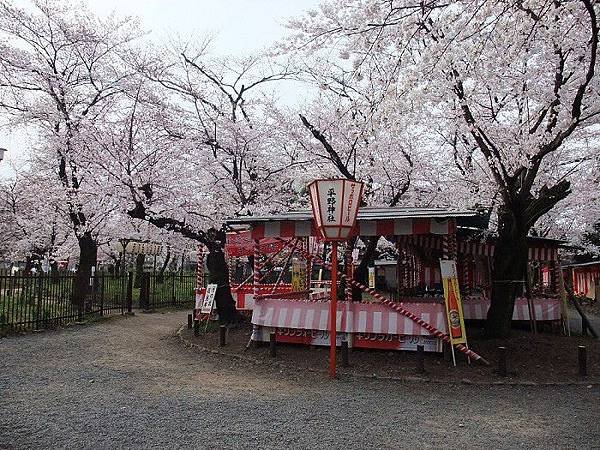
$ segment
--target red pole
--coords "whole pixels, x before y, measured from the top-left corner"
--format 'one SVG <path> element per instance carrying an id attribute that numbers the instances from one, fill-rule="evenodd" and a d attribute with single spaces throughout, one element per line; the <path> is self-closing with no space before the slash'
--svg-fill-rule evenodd
<path id="1" fill-rule="evenodd" d="M 330 361 L 329 374 L 330 378 L 336 378 L 336 327 L 337 305 L 337 280 L 338 276 L 337 271 L 337 249 L 338 243 L 334 240 L 332 243 L 332 256 L 331 260 L 332 264 L 331 275 L 331 299 L 329 316 L 330 314 Z"/>

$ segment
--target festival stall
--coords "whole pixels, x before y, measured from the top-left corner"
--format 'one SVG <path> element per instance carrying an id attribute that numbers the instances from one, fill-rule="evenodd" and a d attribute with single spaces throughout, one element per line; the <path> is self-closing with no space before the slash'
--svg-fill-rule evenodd
<path id="1" fill-rule="evenodd" d="M 359 210 L 354 236 L 369 237 L 384 237 L 396 246 L 396 289 L 392 292 L 385 292 L 382 296 L 366 294 L 360 302 L 353 301 L 348 282 L 337 308 L 336 320 L 337 344 L 347 340 L 349 347 L 395 350 L 414 350 L 421 344 L 427 352 L 442 352 L 442 339 L 392 306 L 397 305 L 443 333 L 448 333 L 448 322 L 440 274 L 440 259 L 455 260 L 465 320 L 484 320 L 489 306 L 490 272 L 495 246 L 493 238 L 481 239 L 474 231 L 487 225 L 478 212 L 436 208 L 364 208 Z M 331 258 L 331 249 L 320 240 L 309 211 L 297 211 L 284 214 L 232 219 L 227 224 L 233 231 L 227 234 L 226 252 L 229 258 L 232 293 L 238 309 L 252 311 L 253 341 L 268 341 L 271 333 L 276 333 L 277 341 L 315 345 L 330 345 L 329 318 L 330 283 L 327 265 Z M 537 268 L 539 277 L 532 277 L 532 287 L 523 286 L 523 295 L 516 300 L 513 317 L 514 321 L 560 321 L 562 314 L 562 303 L 557 295 L 558 241 L 530 239 L 530 262 Z M 343 273 L 351 276 L 357 261 L 356 252 L 348 246 L 341 254 L 344 264 Z"/>
<path id="2" fill-rule="evenodd" d="M 591 261 L 584 263 L 575 263 L 563 266 L 563 270 L 565 274 L 565 278 L 571 281 L 574 293 L 579 296 L 584 297 L 594 300 L 600 300 L 600 261 Z"/>
<path id="3" fill-rule="evenodd" d="M 315 259 L 328 251 L 320 243 L 309 211 L 300 211 L 287 214 L 229 220 L 228 225 L 240 231 L 228 235 L 228 252 L 236 258 L 250 256 L 253 261 L 253 272 L 244 280 L 230 284 L 239 309 L 253 309 L 252 322 L 256 327 L 253 339 L 261 341 L 268 340 L 270 333 L 276 332 L 278 341 L 319 345 L 326 345 L 329 339 L 328 324 L 328 306 L 329 290 L 323 282 L 313 278 L 318 272 L 312 269 Z M 432 258 L 448 257 L 456 255 L 456 238 L 457 222 L 466 225 L 480 218 L 477 212 L 426 208 L 361 208 L 358 214 L 356 235 L 364 237 L 381 236 L 397 244 L 400 254 L 397 271 L 403 295 L 395 297 L 396 302 L 404 305 L 411 312 L 442 331 L 447 330 L 444 300 L 433 291 L 427 293 L 417 289 L 419 277 L 425 277 L 433 270 L 426 264 L 418 265 L 417 261 L 424 260 L 426 255 L 417 253 L 417 248 L 430 253 Z M 338 340 L 348 340 L 349 346 L 404 350 L 415 350 L 417 345 L 423 345 L 426 351 L 442 351 L 442 341 L 411 320 L 371 296 L 365 296 L 362 302 L 352 302 L 350 289 L 346 289 L 344 300 L 340 302 L 337 320 Z M 305 278 L 304 284 L 293 283 L 297 277 L 292 269 L 292 280 L 285 280 L 281 272 L 287 269 L 286 263 L 299 258 L 303 259 L 299 273 Z M 345 251 L 345 273 L 351 273 L 353 266 L 350 261 L 351 251 Z M 270 257 L 263 252 L 265 242 L 279 242 L 281 246 L 272 246 Z M 277 266 L 280 270 L 279 275 L 270 279 L 266 278 Z M 484 309 L 476 306 L 472 310 L 483 318 Z M 271 256 L 281 256 L 279 263 Z M 412 262 L 408 264 L 407 251 Z M 249 256 L 251 242 L 253 253 Z"/>

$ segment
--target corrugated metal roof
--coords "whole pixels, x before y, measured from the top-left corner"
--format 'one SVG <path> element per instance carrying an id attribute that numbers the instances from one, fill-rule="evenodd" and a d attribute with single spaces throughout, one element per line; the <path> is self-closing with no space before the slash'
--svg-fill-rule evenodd
<path id="1" fill-rule="evenodd" d="M 476 217 L 480 216 L 480 212 L 473 210 L 457 210 L 445 208 L 418 208 L 396 207 L 364 207 L 359 209 L 357 220 L 409 219 L 422 218 L 459 218 Z M 229 224 L 245 224 L 276 221 L 304 221 L 312 219 L 312 214 L 310 210 L 301 210 L 299 211 L 291 211 L 284 213 L 266 216 L 256 216 L 237 218 L 232 218 L 225 221 Z"/>

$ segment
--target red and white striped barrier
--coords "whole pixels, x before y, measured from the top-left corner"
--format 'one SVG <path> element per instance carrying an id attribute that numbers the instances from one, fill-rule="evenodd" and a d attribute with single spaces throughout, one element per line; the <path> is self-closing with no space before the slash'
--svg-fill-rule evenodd
<path id="1" fill-rule="evenodd" d="M 536 321 L 553 321 L 560 320 L 562 315 L 561 302 L 559 299 L 549 298 L 532 298 L 535 317 Z M 463 309 L 465 320 L 485 320 L 490 306 L 489 300 L 485 299 L 475 299 L 466 297 L 463 302 Z M 516 298 L 512 319 L 514 321 L 530 321 L 527 298 Z"/>
<path id="2" fill-rule="evenodd" d="M 428 336 L 430 333 L 399 313 L 382 304 L 372 303 L 338 302 L 338 309 L 336 315 L 336 331 L 350 333 L 360 333 Z M 329 329 L 329 306 L 327 302 L 303 301 L 287 299 L 264 299 L 255 306 L 252 318 L 252 324 L 267 327 L 325 331 Z M 446 329 L 446 320 L 444 310 L 434 303 L 413 305 L 423 319 L 435 324 L 441 329 Z"/>

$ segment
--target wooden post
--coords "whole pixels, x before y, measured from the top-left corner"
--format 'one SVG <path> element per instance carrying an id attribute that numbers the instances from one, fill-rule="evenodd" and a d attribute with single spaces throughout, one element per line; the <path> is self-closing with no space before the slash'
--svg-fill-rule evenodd
<path id="1" fill-rule="evenodd" d="M 225 325 L 221 325 L 219 328 L 219 346 L 222 347 L 226 346 L 226 335 L 227 329 Z"/>
<path id="2" fill-rule="evenodd" d="M 537 321 L 536 321 L 534 304 L 532 296 L 532 284 L 531 269 L 528 263 L 525 269 L 525 275 L 524 273 L 525 281 L 525 296 L 527 301 L 530 327 L 530 331 L 537 335 Z"/>
<path id="3" fill-rule="evenodd" d="M 557 261 L 558 273 L 558 278 L 559 286 L 561 301 L 561 309 L 562 313 L 561 316 L 564 331 L 567 336 L 571 336 L 570 324 L 568 310 L 567 300 L 567 296 L 565 288 L 565 282 L 561 265 L 560 260 Z"/>
<path id="4" fill-rule="evenodd" d="M 193 332 L 196 337 L 200 335 L 200 322 L 195 317 L 193 320 Z"/>
<path id="5" fill-rule="evenodd" d="M 270 356 L 274 358 L 276 357 L 276 334 L 275 332 L 271 332 L 269 338 L 269 342 Z"/>
<path id="6" fill-rule="evenodd" d="M 329 316 L 330 314 L 330 361 L 329 374 L 330 378 L 336 378 L 336 341 L 337 295 L 337 280 L 338 276 L 337 271 L 338 262 L 337 259 L 337 251 L 338 245 L 337 241 L 332 241 L 332 255 L 331 259 L 332 263 L 331 276 L 331 298 Z"/>
<path id="7" fill-rule="evenodd" d="M 417 371 L 420 375 L 425 373 L 424 358 L 424 346 L 422 345 L 417 345 L 417 350 L 416 354 L 417 358 Z"/>
<path id="8" fill-rule="evenodd" d="M 350 367 L 348 351 L 348 341 L 344 339 L 341 343 L 342 366 L 343 367 Z"/>
<path id="9" fill-rule="evenodd" d="M 506 347 L 502 346 L 498 347 L 498 372 L 500 376 L 506 377 L 507 375 L 507 351 Z"/>
<path id="10" fill-rule="evenodd" d="M 193 314 L 188 314 L 188 329 L 192 329 L 193 325 Z"/>
<path id="11" fill-rule="evenodd" d="M 587 376 L 587 361 L 586 346 L 578 346 L 578 360 L 579 372 L 579 376 Z"/>

